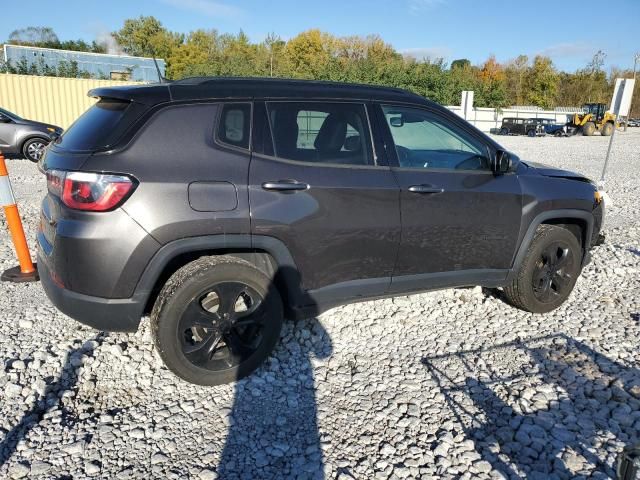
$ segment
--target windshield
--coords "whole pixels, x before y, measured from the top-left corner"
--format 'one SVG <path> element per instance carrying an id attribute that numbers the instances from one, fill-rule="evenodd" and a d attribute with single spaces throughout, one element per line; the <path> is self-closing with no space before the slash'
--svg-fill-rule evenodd
<path id="1" fill-rule="evenodd" d="M 2 114 L 14 120 L 23 120 L 22 118 L 15 114 L 4 109 L 0 108 L 0 114 Z"/>

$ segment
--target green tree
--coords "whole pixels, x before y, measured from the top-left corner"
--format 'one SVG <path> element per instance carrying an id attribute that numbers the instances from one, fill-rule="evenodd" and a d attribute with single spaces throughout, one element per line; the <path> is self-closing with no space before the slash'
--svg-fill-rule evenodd
<path id="1" fill-rule="evenodd" d="M 20 29 L 17 29 L 11 32 L 8 39 L 8 43 L 16 45 L 37 46 L 45 47 L 53 45 L 57 45 L 60 43 L 57 35 L 51 27 L 40 27 L 31 26 Z"/>
<path id="2" fill-rule="evenodd" d="M 451 65 L 451 69 L 464 68 L 470 68 L 471 64 L 470 60 L 466 59 L 457 59 L 452 61 Z"/>
<path id="3" fill-rule="evenodd" d="M 281 60 L 286 43 L 277 35 L 274 33 L 270 33 L 265 39 L 263 43 L 268 52 L 269 60 L 269 77 L 278 76 L 280 60 Z"/>
<path id="4" fill-rule="evenodd" d="M 539 55 L 534 58 L 532 66 L 528 72 L 526 80 L 526 91 L 525 100 L 530 104 L 544 108 L 551 108 L 555 106 L 559 85 L 559 76 L 554 66 L 552 60 L 548 57 Z"/>
<path id="5" fill-rule="evenodd" d="M 525 55 L 520 55 L 507 63 L 505 67 L 505 81 L 506 101 L 507 105 L 523 105 L 525 97 L 524 93 L 525 87 L 525 81 L 529 68 L 529 58 Z"/>
<path id="6" fill-rule="evenodd" d="M 219 48 L 218 41 L 218 33 L 214 30 L 197 30 L 188 34 L 185 42 L 174 45 L 170 54 L 166 59 L 168 65 L 167 72 L 167 78 L 178 79 L 182 78 L 196 66 L 203 66 L 214 63 L 217 56 Z"/>
<path id="7" fill-rule="evenodd" d="M 317 29 L 313 29 L 301 33 L 289 40 L 285 46 L 286 64 L 286 72 L 293 77 L 301 78 L 318 79 L 327 78 L 327 74 L 335 52 L 335 41 L 334 37 Z"/>
<path id="8" fill-rule="evenodd" d="M 182 34 L 171 32 L 165 28 L 159 20 L 152 16 L 141 16 L 138 18 L 125 20 L 123 27 L 119 30 L 111 34 L 117 42 L 128 55 L 149 57 L 153 56 L 168 59 L 173 49 L 184 41 L 184 35 Z"/>

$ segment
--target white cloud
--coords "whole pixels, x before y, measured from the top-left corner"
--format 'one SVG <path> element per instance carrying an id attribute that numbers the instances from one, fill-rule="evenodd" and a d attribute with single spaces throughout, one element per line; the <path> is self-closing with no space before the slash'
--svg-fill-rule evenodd
<path id="1" fill-rule="evenodd" d="M 594 46 L 584 42 L 566 42 L 552 45 L 542 50 L 540 53 L 547 56 L 554 58 L 581 57 L 593 55 L 597 50 Z"/>
<path id="2" fill-rule="evenodd" d="M 426 58 L 434 60 L 440 58 L 447 59 L 453 54 L 450 48 L 442 46 L 435 46 L 433 47 L 425 47 L 402 49 L 398 51 L 403 55 L 414 58 L 418 60 L 422 60 Z"/>
<path id="3" fill-rule="evenodd" d="M 418 13 L 433 9 L 445 3 L 445 0 L 408 0 L 408 4 L 410 12 L 414 13 Z"/>
<path id="4" fill-rule="evenodd" d="M 160 0 L 164 3 L 184 10 L 188 10 L 210 17 L 229 17 L 237 15 L 242 12 L 238 7 L 211 0 Z"/>

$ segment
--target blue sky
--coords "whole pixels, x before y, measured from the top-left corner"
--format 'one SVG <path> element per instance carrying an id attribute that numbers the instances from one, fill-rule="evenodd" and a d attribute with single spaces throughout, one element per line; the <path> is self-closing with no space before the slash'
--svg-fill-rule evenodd
<path id="1" fill-rule="evenodd" d="M 640 0 L 594 1 L 539 0 L 535 2 L 500 0 L 318 0 L 312 1 L 290 0 L 59 0 L 55 2 L 40 0 L 2 0 L 2 29 L 5 36 L 15 29 L 35 24 L 53 27 L 61 39 L 93 39 L 99 34 L 120 28 L 124 19 L 141 15 L 155 15 L 168 29 L 185 32 L 199 28 L 214 28 L 221 32 L 238 32 L 241 28 L 255 41 L 261 40 L 271 31 L 286 39 L 308 28 L 318 28 L 336 35 L 365 34 L 377 33 L 399 50 L 419 56 L 443 56 L 448 62 L 457 58 L 468 58 L 475 64 L 494 54 L 502 62 L 523 53 L 532 56 L 538 53 L 549 55 L 560 69 L 572 71 L 585 65 L 599 48 L 607 54 L 605 68 L 615 66 L 631 69 L 634 51 L 640 51 Z"/>

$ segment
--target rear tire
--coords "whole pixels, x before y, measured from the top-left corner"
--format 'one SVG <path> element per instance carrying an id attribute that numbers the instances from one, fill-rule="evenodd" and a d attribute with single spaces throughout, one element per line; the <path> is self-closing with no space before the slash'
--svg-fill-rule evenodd
<path id="1" fill-rule="evenodd" d="M 595 123 L 591 122 L 587 122 L 582 128 L 583 135 L 586 136 L 591 136 L 595 133 L 596 129 Z"/>
<path id="2" fill-rule="evenodd" d="M 33 162 L 38 162 L 42 156 L 46 147 L 49 142 L 41 138 L 33 138 L 26 141 L 23 146 L 22 151 L 24 157 Z"/>
<path id="3" fill-rule="evenodd" d="M 267 276 L 248 262 L 231 256 L 211 256 L 198 259 L 184 266 L 171 276 L 162 289 L 154 305 L 151 315 L 151 327 L 156 347 L 167 368 L 187 382 L 210 386 L 232 382 L 248 375 L 257 369 L 272 352 L 278 342 L 283 322 L 283 306 L 276 288 Z"/>
<path id="4" fill-rule="evenodd" d="M 520 309 L 535 313 L 545 313 L 553 310 L 560 306 L 569 296 L 581 271 L 582 248 L 574 235 L 568 230 L 559 226 L 547 225 L 540 225 L 537 230 L 513 282 L 504 289 L 505 296 L 512 305 Z"/>
<path id="5" fill-rule="evenodd" d="M 530 137 L 535 137 L 536 135 L 536 134 L 535 130 L 532 129 L 528 131 L 527 134 Z"/>
<path id="6" fill-rule="evenodd" d="M 612 123 L 607 123 L 602 127 L 601 134 L 603 136 L 610 136 L 613 134 L 614 126 Z"/>

